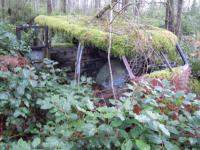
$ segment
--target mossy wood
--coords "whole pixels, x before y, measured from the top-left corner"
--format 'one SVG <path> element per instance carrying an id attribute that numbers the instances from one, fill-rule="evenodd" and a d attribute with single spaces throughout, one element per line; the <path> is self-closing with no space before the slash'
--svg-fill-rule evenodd
<path id="1" fill-rule="evenodd" d="M 168 31 L 163 29 L 150 26 L 138 25 L 131 24 L 122 20 L 123 19 L 118 19 L 113 22 L 113 28 L 112 51 L 112 55 L 118 57 L 126 56 L 131 57 L 138 51 L 143 51 L 151 49 L 158 50 L 163 50 L 167 53 L 169 58 L 173 60 L 176 58 L 175 44 L 177 43 L 177 37 L 172 33 Z M 60 32 L 65 34 L 68 38 L 69 42 L 75 39 L 81 42 L 86 46 L 97 48 L 101 50 L 107 51 L 108 43 L 108 29 L 107 31 L 108 23 L 104 20 L 105 21 L 100 20 L 96 20 L 92 17 L 86 16 L 45 16 L 41 15 L 35 18 L 35 23 L 42 25 L 48 25 L 50 29 L 51 29 L 55 32 Z"/>

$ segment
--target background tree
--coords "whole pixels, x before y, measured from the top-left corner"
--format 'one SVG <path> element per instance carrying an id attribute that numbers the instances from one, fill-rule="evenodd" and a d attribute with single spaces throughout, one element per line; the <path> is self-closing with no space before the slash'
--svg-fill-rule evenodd
<path id="1" fill-rule="evenodd" d="M 176 23 L 175 32 L 178 37 L 180 37 L 181 23 L 182 10 L 183 6 L 183 0 L 178 0 L 177 8 L 177 12 Z"/>
<path id="2" fill-rule="evenodd" d="M 52 8 L 53 10 L 52 4 L 52 0 L 47 0 L 47 13 L 50 14 L 52 13 Z"/>
<path id="3" fill-rule="evenodd" d="M 67 0 L 61 0 L 61 4 L 62 12 L 65 13 L 66 13 Z"/>
<path id="4" fill-rule="evenodd" d="M 101 0 L 97 0 L 93 1 L 95 2 L 95 9 L 98 10 L 99 10 L 99 9 L 101 6 Z"/>
<path id="5" fill-rule="evenodd" d="M 174 32 L 174 0 L 167 0 L 166 5 L 166 11 L 165 24 L 165 28 L 168 30 L 172 32 Z"/>

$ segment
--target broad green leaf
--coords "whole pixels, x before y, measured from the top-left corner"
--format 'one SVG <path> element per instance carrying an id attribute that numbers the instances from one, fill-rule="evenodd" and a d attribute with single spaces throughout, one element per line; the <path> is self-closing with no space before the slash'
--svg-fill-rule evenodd
<path id="1" fill-rule="evenodd" d="M 127 110 L 132 110 L 133 109 L 133 105 L 131 101 L 132 100 L 126 99 L 128 100 L 125 100 L 124 104 L 124 108 Z"/>
<path id="2" fill-rule="evenodd" d="M 13 144 L 11 149 L 16 150 L 31 150 L 31 148 L 30 144 L 26 142 L 21 139 L 15 144 Z"/>
<path id="3" fill-rule="evenodd" d="M 150 150 L 150 145 L 146 144 L 144 141 L 140 140 L 136 140 L 136 144 L 139 150 Z"/>
<path id="4" fill-rule="evenodd" d="M 30 80 L 30 83 L 32 87 L 36 87 L 37 85 L 37 81 L 33 80 Z"/>
<path id="5" fill-rule="evenodd" d="M 142 123 L 145 123 L 150 122 L 150 118 L 146 115 L 142 114 L 138 115 L 135 115 L 135 119 Z"/>
<path id="6" fill-rule="evenodd" d="M 178 146 L 174 144 L 172 144 L 172 143 L 168 141 L 164 141 L 165 148 L 168 150 L 180 150 Z"/>
<path id="7" fill-rule="evenodd" d="M 25 88 L 22 86 L 18 86 L 17 89 L 17 93 L 20 95 L 24 95 L 25 92 Z"/>
<path id="8" fill-rule="evenodd" d="M 151 141 L 153 143 L 158 144 L 162 144 L 162 140 L 161 137 L 155 134 L 149 134 L 151 135 L 147 135 L 147 136 L 150 142 Z"/>
<path id="9" fill-rule="evenodd" d="M 178 135 L 179 133 L 177 129 L 173 126 L 168 126 L 168 128 L 171 134 L 172 133 Z"/>
<path id="10" fill-rule="evenodd" d="M 120 136 L 126 139 L 129 139 L 129 135 L 128 134 L 125 130 L 121 129 L 118 130 L 120 131 L 118 131 Z"/>
<path id="11" fill-rule="evenodd" d="M 196 145 L 194 144 L 198 143 L 198 139 L 196 138 L 189 138 L 189 141 L 191 145 Z"/>
<path id="12" fill-rule="evenodd" d="M 32 147 L 35 148 L 39 145 L 41 141 L 40 138 L 34 138 L 34 139 L 32 143 Z"/>
<path id="13" fill-rule="evenodd" d="M 146 111 L 146 114 L 152 119 L 156 120 L 160 118 L 161 116 L 157 113 L 155 113 L 151 111 Z"/>
<path id="14" fill-rule="evenodd" d="M 86 103 L 87 107 L 89 110 L 93 110 L 94 109 L 94 105 L 93 102 L 92 102 L 88 99 Z"/>
<path id="15" fill-rule="evenodd" d="M 161 92 L 163 91 L 163 88 L 160 86 L 156 86 L 155 89 L 156 91 Z"/>
<path id="16" fill-rule="evenodd" d="M 167 136 L 169 137 L 170 135 L 170 133 L 168 129 L 162 124 L 160 124 L 159 127 L 162 132 Z"/>
<path id="17" fill-rule="evenodd" d="M 37 104 L 40 105 L 41 109 L 47 110 L 48 109 L 53 108 L 51 107 L 55 106 L 50 103 L 50 99 L 48 98 L 47 98 L 43 100 L 39 100 L 38 99 Z"/>
<path id="18" fill-rule="evenodd" d="M 112 128 L 113 127 L 117 127 L 121 126 L 123 122 L 118 118 L 114 119 L 111 123 Z"/>
<path id="19" fill-rule="evenodd" d="M 30 70 L 26 69 L 23 69 L 23 74 L 25 78 L 29 78 L 31 73 Z"/>
<path id="20" fill-rule="evenodd" d="M 96 127 L 95 125 L 91 124 L 86 124 L 82 127 L 83 129 L 83 133 L 87 136 L 92 136 L 97 132 Z"/>
<path id="21" fill-rule="evenodd" d="M 101 124 L 98 128 L 98 133 L 99 133 L 102 134 L 100 133 L 107 134 L 114 134 L 113 128 L 110 126 L 105 124 Z"/>
<path id="22" fill-rule="evenodd" d="M 8 100 L 9 98 L 9 97 L 8 93 L 4 92 L 5 93 L 1 92 L 0 95 L 0 100 Z"/>
<path id="23" fill-rule="evenodd" d="M 134 128 L 130 130 L 130 133 L 131 137 L 136 138 L 138 138 L 143 132 L 143 130 L 139 127 L 138 126 L 134 127 Z"/>
<path id="24" fill-rule="evenodd" d="M 43 146 L 46 148 L 50 148 L 53 149 L 59 146 L 59 139 L 56 137 L 55 137 L 51 136 L 53 137 L 48 137 L 44 143 L 43 142 Z"/>
<path id="25" fill-rule="evenodd" d="M 200 118 L 200 111 L 196 111 L 194 114 L 198 117 Z"/>
<path id="26" fill-rule="evenodd" d="M 197 95 L 193 93 L 190 93 L 186 95 L 186 101 L 190 101 L 195 99 Z"/>
<path id="27" fill-rule="evenodd" d="M 131 140 L 130 139 L 128 140 L 124 143 L 122 144 L 121 149 L 122 150 L 132 150 L 133 144 Z"/>

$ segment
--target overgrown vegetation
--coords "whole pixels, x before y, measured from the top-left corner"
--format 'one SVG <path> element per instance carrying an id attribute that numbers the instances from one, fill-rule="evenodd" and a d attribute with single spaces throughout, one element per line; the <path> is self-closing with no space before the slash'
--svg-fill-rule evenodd
<path id="1" fill-rule="evenodd" d="M 196 150 L 200 149 L 200 101 L 198 95 L 200 95 L 199 66 L 200 65 L 199 58 L 195 56 L 191 61 L 192 77 L 189 82 L 191 91 L 194 93 L 180 91 L 176 91 L 170 81 L 174 73 L 167 70 L 155 72 L 149 75 L 145 75 L 145 80 L 133 81 L 126 85 L 124 94 L 118 99 L 102 99 L 94 97 L 92 88 L 94 81 L 90 78 L 82 77 L 80 85 L 78 87 L 75 81 L 68 79 L 65 70 L 55 69 L 56 62 L 46 59 L 44 61 L 44 67 L 38 71 L 26 62 L 22 65 L 12 65 L 1 60 L 0 61 L 0 149 L 5 150 L 54 149 L 93 149 L 152 150 L 157 149 L 176 150 L 189 149 Z M 122 22 L 121 18 L 113 22 L 113 47 L 112 51 L 114 56 L 120 57 L 124 55 L 129 56 L 133 55 L 139 45 L 141 50 L 147 50 L 153 48 L 157 50 L 164 49 L 170 58 L 175 59 L 175 45 L 178 39 L 172 33 L 162 29 L 150 26 L 128 26 L 128 22 Z M 36 22 L 42 25 L 46 24 L 56 32 L 62 32 L 62 35 L 54 36 L 52 43 L 59 47 L 63 47 L 59 43 L 71 42 L 67 44 L 69 47 L 74 40 L 78 40 L 88 46 L 95 47 L 103 50 L 107 50 L 108 42 L 108 33 L 106 28 L 107 24 L 104 18 L 100 21 L 95 20 L 90 17 L 83 17 L 75 15 L 65 17 L 56 17 L 40 16 L 36 18 Z M 36 38 L 32 31 L 22 33 L 25 35 L 20 42 L 17 40 L 15 34 L 15 25 L 4 24 L 0 24 L 0 55 L 7 55 L 2 59 L 8 58 L 12 55 L 17 57 L 30 51 L 31 39 Z M 35 14 L 29 1 L 22 0 L 18 1 L 14 0 L 8 0 L 7 4 L 4 22 L 6 18 L 13 23 L 30 21 Z M 199 24 L 199 10 L 195 0 L 193 6 L 183 16 L 182 25 L 183 33 L 189 35 L 193 35 L 194 40 L 198 40 Z M 164 27 L 164 14 L 162 10 L 157 8 L 153 0 L 151 5 L 141 18 L 136 18 L 141 22 L 150 23 L 159 27 Z M 199 49 L 193 46 L 193 41 L 188 43 L 183 40 L 182 44 L 187 50 L 190 58 L 194 51 L 198 53 Z M 172 72 L 179 73 L 181 68 L 174 68 Z M 43 2 L 42 0 L 42 12 L 46 13 Z M 70 9 L 68 13 L 72 13 Z M 129 14 L 128 9 L 126 13 Z"/>
<path id="2" fill-rule="evenodd" d="M 53 69 L 51 64 L 48 60 L 50 72 L 42 72 L 38 73 L 30 68 L 16 68 L 10 71 L 4 72 L 0 72 L 1 85 L 0 93 L 1 105 L 1 117 L 6 122 L 2 138 L 1 149 L 8 147 L 11 149 L 47 149 L 78 149 L 82 148 L 89 149 L 109 149 L 113 148 L 130 149 L 134 148 L 143 150 L 146 149 L 158 149 L 164 147 L 169 150 L 174 149 L 178 149 L 189 148 L 198 149 L 199 145 L 198 141 L 200 133 L 198 129 L 200 122 L 199 110 L 200 104 L 195 95 L 191 93 L 187 94 L 183 92 L 174 92 L 168 81 L 163 81 L 161 86 L 154 87 L 146 81 L 140 84 L 128 85 L 128 90 L 120 100 L 110 100 L 106 102 L 100 100 L 92 97 L 91 93 L 91 80 L 86 78 L 82 77 L 82 83 L 79 88 L 74 81 L 66 81 L 66 77 L 58 70 Z"/>
<path id="3" fill-rule="evenodd" d="M 4 55 L 8 54 L 15 55 L 20 54 L 24 54 L 29 51 L 30 51 L 30 49 L 24 41 L 18 41 L 16 37 L 15 33 L 13 33 L 15 27 L 11 25 L 7 24 L 0 23 L 0 55 Z"/>

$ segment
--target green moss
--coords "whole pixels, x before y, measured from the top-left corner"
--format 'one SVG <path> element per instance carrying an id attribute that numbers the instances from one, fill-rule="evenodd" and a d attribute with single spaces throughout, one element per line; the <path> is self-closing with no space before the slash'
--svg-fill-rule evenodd
<path id="1" fill-rule="evenodd" d="M 189 62 L 191 63 L 192 75 L 196 77 L 200 77 L 200 59 L 196 58 L 197 59 L 193 59 Z"/>
<path id="2" fill-rule="evenodd" d="M 196 79 L 190 79 L 189 84 L 190 88 L 192 91 L 192 92 L 197 94 L 200 95 L 200 81 Z"/>
<path id="3" fill-rule="evenodd" d="M 174 74 L 175 73 L 179 72 L 181 68 L 179 67 L 171 69 L 174 71 L 172 73 L 169 69 L 158 71 L 153 72 L 149 74 L 146 74 L 145 77 L 152 78 L 157 78 L 162 79 L 171 80 Z"/>
<path id="4" fill-rule="evenodd" d="M 52 47 L 59 48 L 69 48 L 74 47 L 74 44 L 72 43 L 52 43 Z"/>
<path id="5" fill-rule="evenodd" d="M 112 53 L 114 56 L 119 57 L 125 55 L 129 57 L 133 56 L 139 49 L 146 50 L 153 47 L 156 50 L 160 50 L 162 49 L 169 54 L 168 55 L 171 60 L 175 60 L 176 56 L 175 45 L 177 42 L 177 37 L 172 33 L 166 30 L 154 27 L 148 26 L 136 26 L 133 28 L 129 28 L 128 23 L 118 20 L 113 23 L 113 30 Z M 95 47 L 102 50 L 107 51 L 108 45 L 108 33 L 106 27 L 108 27 L 105 21 L 101 21 L 93 20 L 92 17 L 84 16 L 39 16 L 35 18 L 35 23 L 42 25 L 48 25 L 52 30 L 65 33 L 65 34 L 71 42 L 73 38 L 74 38 L 82 42 L 87 46 Z M 138 48 L 136 44 L 140 40 L 142 47 Z"/>

